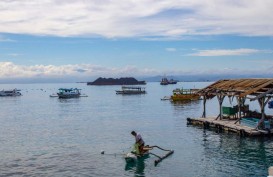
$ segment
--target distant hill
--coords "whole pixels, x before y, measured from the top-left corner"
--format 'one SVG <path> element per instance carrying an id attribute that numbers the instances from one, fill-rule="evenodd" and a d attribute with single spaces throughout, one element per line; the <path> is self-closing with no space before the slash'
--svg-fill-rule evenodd
<path id="1" fill-rule="evenodd" d="M 218 74 L 220 75 L 179 75 L 171 76 L 173 75 L 167 76 L 161 76 L 143 77 L 138 79 L 144 80 L 148 82 L 160 82 L 163 77 L 167 77 L 168 79 L 172 79 L 176 80 L 180 82 L 210 82 L 219 80 L 223 79 L 227 79 L 252 78 L 272 78 L 273 76 L 273 75 L 267 74 L 269 75 L 248 75 L 244 74 L 240 75 L 236 74 L 232 75 L 222 75 Z"/>
<path id="2" fill-rule="evenodd" d="M 87 85 L 144 85 L 147 83 L 144 81 L 139 81 L 132 77 L 121 78 L 117 79 L 111 78 L 100 78 L 102 77 L 99 78 L 92 82 L 87 82 Z"/>

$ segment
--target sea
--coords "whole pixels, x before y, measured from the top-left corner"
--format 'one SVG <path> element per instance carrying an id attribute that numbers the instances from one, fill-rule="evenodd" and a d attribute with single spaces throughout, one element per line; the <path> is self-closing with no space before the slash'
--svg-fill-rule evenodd
<path id="1" fill-rule="evenodd" d="M 158 177 L 246 177 L 259 177 L 268 176 L 268 168 L 273 165 L 273 138 L 269 137 L 255 138 L 241 137 L 234 133 L 220 132 L 213 129 L 205 129 L 197 126 L 187 125 L 187 118 L 201 117 L 203 109 L 203 100 L 174 103 L 168 100 L 160 100 L 165 96 L 170 96 L 175 88 L 194 88 L 199 89 L 208 86 L 212 82 L 179 82 L 175 85 L 162 86 L 157 82 L 148 82 L 147 85 L 141 86 L 146 88 L 147 94 L 137 95 L 116 95 L 115 90 L 120 90 L 122 86 L 89 86 L 84 83 L 24 84 L 1 84 L 0 89 L 21 89 L 22 96 L 14 97 L 0 97 L 0 176 L 46 176 L 127 177 L 135 176 Z M 124 154 L 130 152 L 134 143 L 134 137 L 129 133 L 133 130 L 141 134 L 146 144 L 151 146 L 156 145 L 167 150 L 174 150 L 173 154 L 155 166 L 153 162 L 159 158 L 152 155 L 134 163 L 125 163 Z M 56 97 L 50 97 L 51 94 L 58 92 L 58 88 L 79 88 L 86 97 L 67 99 L 60 99 Z M 216 116 L 219 112 L 218 99 L 214 98 L 207 101 L 207 116 Z M 232 106 L 236 105 L 236 99 L 226 98 L 223 105 Z M 252 110 L 260 110 L 258 102 L 247 102 Z M 164 156 L 167 152 L 154 148 L 151 152 L 159 156 Z M 273 114 L 266 106 L 266 114 Z"/>

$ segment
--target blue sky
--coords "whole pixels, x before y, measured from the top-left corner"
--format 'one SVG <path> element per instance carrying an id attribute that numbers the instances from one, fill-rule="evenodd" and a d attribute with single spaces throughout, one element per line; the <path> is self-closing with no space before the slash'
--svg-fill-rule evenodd
<path id="1" fill-rule="evenodd" d="M 225 0 L 173 0 L 167 1 L 155 0 L 145 0 L 135 1 L 131 0 L 105 1 L 92 0 L 88 1 L 54 0 L 29 1 L 25 0 L 0 1 L 0 81 L 9 81 L 21 79 L 34 79 L 38 80 L 60 78 L 58 79 L 85 80 L 90 80 L 97 77 L 119 77 L 123 76 L 144 77 L 160 75 L 223 74 L 254 74 L 267 75 L 273 73 L 273 0 L 239 0 L 235 1 Z"/>

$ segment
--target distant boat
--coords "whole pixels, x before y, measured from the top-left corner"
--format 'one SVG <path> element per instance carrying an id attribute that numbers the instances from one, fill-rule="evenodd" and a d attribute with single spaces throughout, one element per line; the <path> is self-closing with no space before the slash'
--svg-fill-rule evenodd
<path id="1" fill-rule="evenodd" d="M 160 85 L 168 85 L 169 83 L 168 79 L 165 77 L 163 78 L 162 79 L 160 83 Z"/>
<path id="2" fill-rule="evenodd" d="M 136 87 L 130 86 L 132 87 L 128 86 L 122 86 L 122 89 L 121 90 L 117 90 L 116 93 L 117 94 L 145 94 L 146 92 L 144 87 Z"/>
<path id="3" fill-rule="evenodd" d="M 177 81 L 172 79 L 170 79 L 168 83 L 171 84 L 177 84 Z"/>
<path id="4" fill-rule="evenodd" d="M 80 94 L 80 89 L 74 88 L 66 89 L 68 88 L 60 88 L 58 93 L 57 94 L 59 98 L 76 98 L 80 97 L 81 93 Z"/>
<path id="5" fill-rule="evenodd" d="M 163 96 L 165 97 L 161 98 L 161 100 L 170 100 L 172 98 L 168 96 Z"/>
<path id="6" fill-rule="evenodd" d="M 0 96 L 21 96 L 22 94 L 21 95 L 20 90 L 16 89 L 12 89 L 14 90 L 4 90 L 0 91 Z"/>
<path id="7" fill-rule="evenodd" d="M 175 84 L 177 84 L 177 81 L 173 79 L 168 80 L 167 77 L 163 77 L 160 83 L 162 85 Z"/>
<path id="8" fill-rule="evenodd" d="M 173 101 L 177 101 L 192 100 L 196 100 L 200 99 L 200 96 L 197 94 L 195 93 L 199 90 L 197 89 L 185 89 L 181 88 L 183 89 L 177 89 L 173 90 L 173 95 L 171 96 L 171 100 Z"/>

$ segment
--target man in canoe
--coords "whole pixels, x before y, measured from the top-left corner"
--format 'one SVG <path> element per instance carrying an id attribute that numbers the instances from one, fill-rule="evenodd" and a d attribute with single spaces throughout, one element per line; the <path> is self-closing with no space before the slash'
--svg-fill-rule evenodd
<path id="1" fill-rule="evenodd" d="M 136 154 L 143 154 L 144 152 L 143 148 L 144 148 L 145 143 L 140 134 L 138 132 L 138 134 L 134 131 L 131 132 L 131 133 L 135 138 L 135 146 Z"/>

